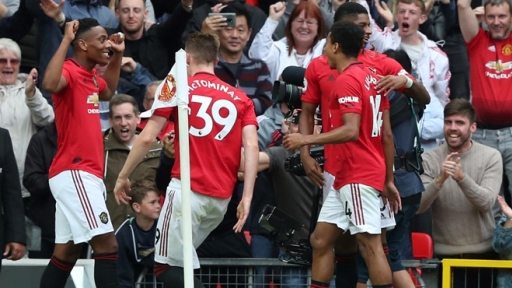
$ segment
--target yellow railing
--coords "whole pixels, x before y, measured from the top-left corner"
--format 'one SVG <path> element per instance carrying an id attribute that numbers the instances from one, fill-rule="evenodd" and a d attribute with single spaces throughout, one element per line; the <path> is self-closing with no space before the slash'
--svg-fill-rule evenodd
<path id="1" fill-rule="evenodd" d="M 504 260 L 480 260 L 458 259 L 442 259 L 442 288 L 451 288 L 451 269 L 455 267 L 474 268 L 507 268 L 512 269 L 512 261 Z"/>

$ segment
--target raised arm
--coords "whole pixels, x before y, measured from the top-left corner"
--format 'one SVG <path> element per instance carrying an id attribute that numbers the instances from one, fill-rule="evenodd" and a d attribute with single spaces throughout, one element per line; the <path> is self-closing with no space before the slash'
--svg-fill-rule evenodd
<path id="1" fill-rule="evenodd" d="M 470 42 L 478 33 L 479 27 L 478 21 L 471 7 L 471 0 L 457 0 L 459 24 L 463 37 L 466 43 Z"/>
<path id="2" fill-rule="evenodd" d="M 114 94 L 117 88 L 119 80 L 123 55 L 125 47 L 123 34 L 116 33 L 109 36 L 109 40 L 111 47 L 114 52 L 112 58 L 109 63 L 103 76 L 104 80 L 106 81 L 107 85 L 106 89 L 99 95 L 100 100 L 105 101 L 109 101 Z"/>
<path id="3" fill-rule="evenodd" d="M 46 69 L 42 85 L 43 89 L 48 92 L 54 94 L 58 93 L 63 90 L 67 86 L 67 82 L 65 78 L 62 74 L 62 70 L 68 49 L 75 37 L 76 32 L 78 28 L 79 22 L 75 20 L 70 22 L 66 23 L 64 35 L 63 39 L 58 49 L 50 61 Z"/>

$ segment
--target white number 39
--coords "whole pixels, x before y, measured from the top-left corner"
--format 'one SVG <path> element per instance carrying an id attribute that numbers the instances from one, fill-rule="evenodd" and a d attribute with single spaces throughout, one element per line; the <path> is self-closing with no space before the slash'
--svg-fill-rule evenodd
<path id="1" fill-rule="evenodd" d="M 195 116 L 203 119 L 205 124 L 203 128 L 198 128 L 191 125 L 189 132 L 192 135 L 198 137 L 204 137 L 208 135 L 212 132 L 214 124 L 224 126 L 215 136 L 214 139 L 221 140 L 227 136 L 235 124 L 237 117 L 237 110 L 235 104 L 225 99 L 220 99 L 213 102 L 211 97 L 197 95 L 193 95 L 190 102 L 198 103 L 201 105 Z M 221 108 L 227 109 L 227 116 L 220 115 Z M 211 115 L 207 112 L 211 103 Z"/>

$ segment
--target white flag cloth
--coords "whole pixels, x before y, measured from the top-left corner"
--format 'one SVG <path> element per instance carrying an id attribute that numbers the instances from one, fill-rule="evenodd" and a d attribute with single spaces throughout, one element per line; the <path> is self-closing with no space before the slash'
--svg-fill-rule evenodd
<path id="1" fill-rule="evenodd" d="M 139 115 L 143 118 L 150 118 L 156 109 L 160 108 L 175 107 L 179 105 L 188 105 L 189 100 L 188 97 L 188 83 L 186 59 L 186 52 L 182 49 L 176 53 L 176 62 L 171 69 L 166 77 L 157 88 L 155 92 L 153 105 L 152 105 L 151 109 L 144 112 Z"/>

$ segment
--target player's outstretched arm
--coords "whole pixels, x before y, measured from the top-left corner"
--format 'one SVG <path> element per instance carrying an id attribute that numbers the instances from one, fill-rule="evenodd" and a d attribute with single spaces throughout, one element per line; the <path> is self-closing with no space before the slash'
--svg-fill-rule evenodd
<path id="1" fill-rule="evenodd" d="M 255 125 L 246 125 L 242 131 L 242 141 L 244 149 L 244 185 L 242 198 L 237 209 L 237 215 L 238 221 L 233 228 L 235 232 L 241 232 L 248 217 L 252 199 L 258 166 L 259 152 L 257 134 Z"/>
<path id="2" fill-rule="evenodd" d="M 337 128 L 326 133 L 321 133 L 317 135 L 304 135 L 297 133 L 286 135 L 283 140 L 283 145 L 289 150 L 295 150 L 306 145 L 341 144 L 339 143 L 353 142 L 358 140 L 361 115 L 356 113 L 345 113 L 342 117 L 344 124 L 340 127 Z"/>
<path id="3" fill-rule="evenodd" d="M 144 157 L 149 151 L 159 133 L 166 123 L 167 119 L 161 116 L 153 115 L 148 121 L 147 125 L 136 139 L 133 147 L 129 154 L 127 159 L 118 177 L 114 190 L 114 195 L 119 206 L 121 202 L 128 205 L 128 201 L 132 198 L 127 195 L 130 189 L 130 183 L 128 178 L 138 164 L 142 161 Z"/>
<path id="4" fill-rule="evenodd" d="M 67 86 L 67 82 L 65 78 L 62 74 L 63 65 L 65 60 L 68 49 L 75 37 L 75 35 L 79 25 L 78 21 L 75 20 L 70 22 L 66 23 L 63 39 L 58 49 L 50 61 L 46 69 L 44 78 L 42 84 L 43 89 L 48 92 L 54 94 L 58 93 Z"/>

